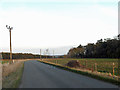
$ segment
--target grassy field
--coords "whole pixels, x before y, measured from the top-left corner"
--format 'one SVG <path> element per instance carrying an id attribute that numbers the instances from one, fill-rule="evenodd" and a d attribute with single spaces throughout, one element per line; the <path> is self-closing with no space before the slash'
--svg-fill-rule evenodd
<path id="1" fill-rule="evenodd" d="M 79 74 L 94 78 L 100 80 L 107 82 L 112 83 L 116 85 L 120 85 L 119 77 L 117 76 L 113 76 L 115 77 L 111 76 L 108 76 L 108 73 L 101 72 L 91 71 L 86 69 L 80 68 L 73 68 L 66 66 L 53 62 L 52 61 L 54 60 L 38 60 L 39 62 L 54 66 L 55 67 L 63 69 L 69 71 Z"/>
<path id="2" fill-rule="evenodd" d="M 5 64 L 7 63 L 3 64 L 3 68 L 1 69 L 3 69 L 2 76 L 2 87 L 5 88 L 18 88 L 18 87 L 20 83 L 23 71 L 24 66 L 24 62 L 16 62 L 12 64 Z"/>
<path id="3" fill-rule="evenodd" d="M 118 76 L 118 59 L 104 59 L 92 58 L 94 59 L 91 58 L 87 59 L 89 58 L 79 59 L 73 59 L 69 58 L 66 58 L 62 59 L 52 59 L 46 60 L 46 61 L 55 63 L 63 65 L 63 66 L 71 60 L 78 60 L 81 65 L 82 65 L 87 69 L 93 70 L 93 72 L 96 68 L 97 66 L 97 71 L 100 72 L 109 73 L 113 74 L 113 62 L 114 64 L 114 74 Z M 96 67 L 95 65 L 96 62 Z"/>

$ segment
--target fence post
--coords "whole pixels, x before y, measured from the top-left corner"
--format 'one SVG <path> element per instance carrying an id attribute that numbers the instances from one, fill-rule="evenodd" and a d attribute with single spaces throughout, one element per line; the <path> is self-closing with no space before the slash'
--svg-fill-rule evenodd
<path id="1" fill-rule="evenodd" d="M 94 70 L 94 65 L 93 63 L 91 69 L 93 73 Z"/>
<path id="2" fill-rule="evenodd" d="M 87 59 L 85 62 L 85 66 L 87 69 Z"/>
<path id="3" fill-rule="evenodd" d="M 56 60 L 56 65 L 57 63 L 57 58 Z"/>
<path id="4" fill-rule="evenodd" d="M 95 70 L 97 73 L 97 63 L 95 63 Z"/>
<path id="5" fill-rule="evenodd" d="M 115 65 L 113 61 L 113 78 L 114 76 L 114 65 Z"/>

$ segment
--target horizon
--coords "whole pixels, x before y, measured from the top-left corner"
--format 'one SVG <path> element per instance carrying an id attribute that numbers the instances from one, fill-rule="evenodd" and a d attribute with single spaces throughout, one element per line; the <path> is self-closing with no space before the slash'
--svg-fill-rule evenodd
<path id="1" fill-rule="evenodd" d="M 48 55 L 51 55 L 49 56 L 53 55 L 53 51 L 54 51 L 54 55 L 67 55 L 67 53 L 68 53 L 70 49 L 79 47 L 77 46 L 73 45 L 75 46 L 68 46 L 58 47 L 54 47 L 50 48 L 49 46 L 49 48 L 13 48 L 13 53 L 24 53 L 35 54 L 39 55 L 40 53 L 40 49 L 41 49 L 41 55 L 45 55 L 46 54 L 46 50 L 48 49 Z M 5 52 L 6 53 L 10 53 L 9 48 L 9 47 L 5 48 L 0 48 L 0 53 Z M 116 39 L 116 36 L 112 38 L 101 38 L 104 42 L 104 39 Z M 92 43 L 90 43 L 90 42 L 85 45 L 83 45 L 81 46 L 85 46 Z M 97 42 L 93 43 L 91 44 L 95 44 L 98 42 L 96 41 Z M 82 44 L 78 44 L 80 45 Z"/>

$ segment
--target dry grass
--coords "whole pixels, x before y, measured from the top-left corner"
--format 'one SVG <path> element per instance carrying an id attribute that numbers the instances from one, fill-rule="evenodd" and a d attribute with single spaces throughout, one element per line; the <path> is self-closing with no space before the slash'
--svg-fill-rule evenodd
<path id="1" fill-rule="evenodd" d="M 21 72 L 23 65 L 23 61 L 18 61 L 12 64 L 5 64 L 7 63 L 3 64 L 2 71 L 2 87 L 5 88 L 15 88 L 17 83 L 18 83 L 18 81 L 20 78 L 20 76 L 22 72 Z"/>
<path id="2" fill-rule="evenodd" d="M 6 64 L 8 63 L 3 64 L 2 71 L 2 75 L 3 77 L 7 76 L 11 73 L 16 71 L 19 66 L 20 68 L 20 66 L 22 62 L 16 62 L 12 64 Z"/>
<path id="3" fill-rule="evenodd" d="M 97 58 L 82 58 L 80 59 L 66 58 L 61 59 L 63 58 L 59 59 L 47 59 L 43 61 L 46 61 L 51 62 L 63 65 L 63 66 L 69 62 L 69 61 L 74 60 L 78 60 L 80 64 L 86 68 L 86 69 L 90 69 L 94 71 L 95 69 L 95 62 L 97 66 L 97 70 L 98 72 L 109 73 L 113 74 L 113 62 L 115 64 L 114 69 L 114 74 L 118 76 L 118 59 L 111 59 Z"/>

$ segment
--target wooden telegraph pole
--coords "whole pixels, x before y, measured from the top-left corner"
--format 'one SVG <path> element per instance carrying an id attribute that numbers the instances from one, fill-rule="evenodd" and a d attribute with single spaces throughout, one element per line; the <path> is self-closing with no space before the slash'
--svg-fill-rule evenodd
<path id="1" fill-rule="evenodd" d="M 41 48 L 40 50 L 40 60 L 41 58 Z"/>
<path id="2" fill-rule="evenodd" d="M 53 51 L 53 59 L 54 57 L 54 49 Z"/>
<path id="3" fill-rule="evenodd" d="M 12 50 L 11 37 L 11 29 L 12 31 L 13 27 L 11 27 L 7 25 L 6 24 L 6 28 L 9 29 L 10 37 L 10 61 L 12 61 Z"/>
<path id="4" fill-rule="evenodd" d="M 46 58 L 47 60 L 48 50 L 48 49 L 46 49 Z"/>

